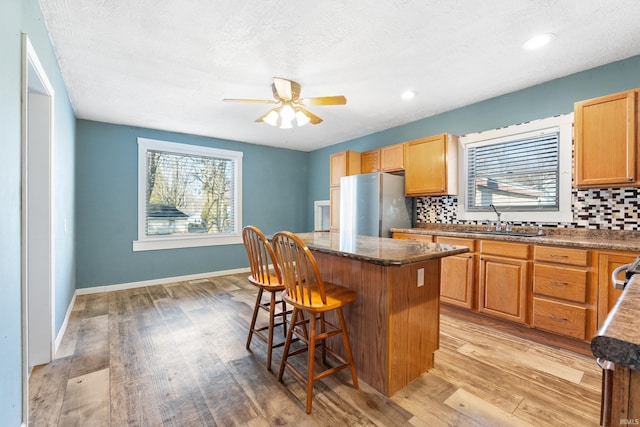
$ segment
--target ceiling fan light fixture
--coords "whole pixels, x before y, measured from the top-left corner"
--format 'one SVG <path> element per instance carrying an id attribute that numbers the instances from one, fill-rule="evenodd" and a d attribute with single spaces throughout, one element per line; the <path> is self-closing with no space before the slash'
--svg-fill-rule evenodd
<path id="1" fill-rule="evenodd" d="M 296 113 L 293 107 L 290 102 L 282 104 L 284 105 L 279 109 L 280 123 L 280 129 L 287 129 L 292 128 L 292 122 L 296 117 Z"/>
<path id="2" fill-rule="evenodd" d="M 277 104 L 274 108 L 254 121 L 257 122 L 264 122 L 272 126 L 284 129 L 288 129 L 293 127 L 293 120 L 295 120 L 297 126 L 304 126 L 309 123 L 316 125 L 322 122 L 322 119 L 304 108 L 306 106 L 313 105 L 317 106 L 338 105 L 344 105 L 348 102 L 345 97 L 341 95 L 315 97 L 311 98 L 300 98 L 300 84 L 294 81 L 281 78 L 273 77 L 272 89 L 275 100 L 253 99 L 244 99 L 226 98 L 222 101 L 258 104 Z"/>
<path id="3" fill-rule="evenodd" d="M 310 122 L 310 118 L 302 111 L 298 110 L 296 113 L 295 118 L 296 116 L 296 122 L 299 127 L 303 126 L 309 123 Z"/>
<path id="4" fill-rule="evenodd" d="M 290 129 L 293 127 L 292 122 L 293 121 L 288 121 L 283 119 L 280 126 L 279 125 L 280 129 Z"/>
<path id="5" fill-rule="evenodd" d="M 280 115 L 282 119 L 290 122 L 291 121 L 295 118 L 295 111 L 291 103 L 284 103 L 280 110 Z"/>
<path id="6" fill-rule="evenodd" d="M 278 113 L 274 110 L 272 110 L 264 117 L 263 121 L 272 126 L 277 126 L 279 117 Z"/>

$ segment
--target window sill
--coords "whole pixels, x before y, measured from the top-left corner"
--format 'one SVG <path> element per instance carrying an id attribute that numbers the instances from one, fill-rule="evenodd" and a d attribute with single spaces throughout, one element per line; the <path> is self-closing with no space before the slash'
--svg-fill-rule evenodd
<path id="1" fill-rule="evenodd" d="M 197 237 L 181 238 L 177 237 L 161 238 L 157 238 L 133 241 L 133 252 L 142 251 L 158 250 L 169 249 L 186 248 L 223 245 L 242 244 L 243 241 L 241 236 L 227 236 L 225 237 Z"/>

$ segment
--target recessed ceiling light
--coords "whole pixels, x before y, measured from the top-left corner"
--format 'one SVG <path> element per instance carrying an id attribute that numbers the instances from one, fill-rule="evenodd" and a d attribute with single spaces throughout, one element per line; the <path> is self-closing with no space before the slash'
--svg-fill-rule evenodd
<path id="1" fill-rule="evenodd" d="M 541 34 L 534 37 L 528 40 L 523 46 L 526 49 L 535 49 L 541 47 L 545 45 L 555 38 L 555 34 L 549 33 L 544 33 L 546 34 Z"/>
<path id="2" fill-rule="evenodd" d="M 405 100 L 409 100 L 415 97 L 416 96 L 416 92 L 411 90 L 406 90 L 408 91 L 403 92 L 401 96 L 402 99 Z"/>

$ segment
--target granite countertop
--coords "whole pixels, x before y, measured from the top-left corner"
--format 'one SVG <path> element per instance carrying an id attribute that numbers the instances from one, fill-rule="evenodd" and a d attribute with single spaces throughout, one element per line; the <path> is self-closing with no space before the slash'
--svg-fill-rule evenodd
<path id="1" fill-rule="evenodd" d="M 601 359 L 612 362 L 631 369 L 640 370 L 640 274 L 632 277 L 602 326 L 590 343 L 593 355 Z"/>
<path id="2" fill-rule="evenodd" d="M 577 229 L 550 227 L 543 227 L 544 235 L 540 236 L 526 237 L 501 234 L 488 234 L 480 233 L 487 227 L 476 225 L 442 224 L 421 224 L 416 228 L 391 228 L 392 232 L 414 233 L 489 240 L 500 240 L 536 244 L 540 244 L 590 249 L 640 252 L 640 232 L 634 231 Z M 514 232 L 537 234 L 538 229 L 534 227 L 513 227 Z"/>
<path id="3" fill-rule="evenodd" d="M 312 232 L 308 233 L 296 233 L 310 249 L 325 253 L 335 254 L 386 266 L 397 266 L 464 253 L 470 251 L 467 247 L 444 244 L 387 238 L 372 237 L 335 232 Z"/>

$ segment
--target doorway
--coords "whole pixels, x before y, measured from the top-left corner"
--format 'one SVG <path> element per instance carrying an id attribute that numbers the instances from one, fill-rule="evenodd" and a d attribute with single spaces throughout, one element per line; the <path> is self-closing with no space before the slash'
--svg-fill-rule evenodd
<path id="1" fill-rule="evenodd" d="M 52 156 L 52 127 L 54 91 L 34 50 L 27 36 L 22 34 L 22 160 L 21 205 L 22 239 L 21 243 L 22 305 L 22 344 L 23 420 L 27 421 L 28 411 L 28 381 L 31 370 L 34 366 L 50 362 L 53 358 L 55 350 L 55 331 L 53 298 L 54 292 L 53 209 Z"/>

